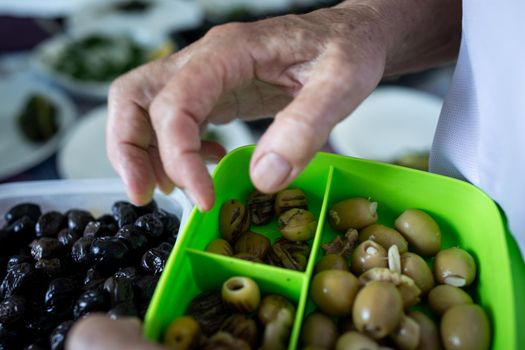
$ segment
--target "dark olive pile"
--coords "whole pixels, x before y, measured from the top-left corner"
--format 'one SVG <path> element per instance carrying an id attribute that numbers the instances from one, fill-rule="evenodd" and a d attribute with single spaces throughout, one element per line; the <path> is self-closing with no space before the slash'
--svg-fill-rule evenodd
<path id="1" fill-rule="evenodd" d="M 317 309 L 308 315 L 303 322 L 300 341 L 303 348 L 320 349 L 379 349 L 383 347 L 405 350 L 428 349 L 488 349 L 490 345 L 491 330 L 488 318 L 483 308 L 475 304 L 465 288 L 473 284 L 475 280 L 477 267 L 472 256 L 463 249 L 454 247 L 441 250 L 441 231 L 435 220 L 423 210 L 407 209 L 395 221 L 395 229 L 377 223 L 377 204 L 364 198 L 352 198 L 334 204 L 328 213 L 328 220 L 331 226 L 341 233 L 331 242 L 321 245 L 326 254 L 317 262 L 310 288 L 310 296 Z M 424 257 L 433 263 L 431 269 Z M 426 309 L 430 312 L 420 312 Z"/>
<path id="2" fill-rule="evenodd" d="M 0 231 L 0 349 L 62 349 L 68 331 L 76 320 L 91 312 L 107 312 L 112 319 L 121 316 L 137 316 L 143 318 L 164 265 L 176 239 L 180 222 L 176 216 L 159 208 L 154 200 L 142 208 L 123 201 L 112 204 L 111 213 L 96 218 L 87 210 L 71 209 L 64 213 L 53 211 L 42 213 L 38 204 L 24 203 L 15 206 L 5 213 L 5 224 Z"/>
<path id="3" fill-rule="evenodd" d="M 210 350 L 225 349 L 248 350 L 252 349 L 275 350 L 283 350 L 287 348 L 288 342 L 295 316 L 295 306 L 288 300 L 280 295 L 270 294 L 262 297 L 258 284 L 249 277 L 236 276 L 229 279 L 224 282 L 221 290 L 213 290 L 205 291 L 195 297 L 190 303 L 186 311 L 186 315 L 175 319 L 164 332 L 163 340 L 165 346 L 170 349 L 181 350 L 201 349 Z"/>
<path id="4" fill-rule="evenodd" d="M 312 213 L 308 211 L 308 205 L 306 195 L 299 189 L 286 189 L 275 194 L 266 194 L 254 191 L 250 194 L 246 205 L 235 199 L 228 200 L 222 204 L 219 217 L 219 230 L 222 238 L 210 242 L 206 249 L 209 252 L 272 265 L 299 271 L 305 270 L 310 252 L 310 247 L 306 242 L 314 237 L 317 226 L 317 221 Z M 274 217 L 277 217 L 279 229 L 282 235 L 272 245 L 269 239 L 264 235 L 250 230 L 251 225 L 259 226 L 269 224 Z"/>

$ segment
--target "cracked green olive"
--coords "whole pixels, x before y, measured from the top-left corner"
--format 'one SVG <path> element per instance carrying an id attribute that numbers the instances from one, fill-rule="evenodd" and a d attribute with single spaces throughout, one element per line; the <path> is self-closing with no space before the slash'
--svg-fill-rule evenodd
<path id="1" fill-rule="evenodd" d="M 233 254 L 233 249 L 230 244 L 226 240 L 222 239 L 216 239 L 209 243 L 206 249 L 206 251 L 212 253 L 227 256 L 232 256 Z"/>
<path id="2" fill-rule="evenodd" d="M 326 270 L 320 272 L 314 276 L 311 286 L 311 298 L 321 311 L 331 316 L 343 316 L 350 315 L 352 311 L 352 307 L 359 285 L 357 278 L 351 272 L 340 270 Z"/>
<path id="3" fill-rule="evenodd" d="M 232 199 L 223 203 L 220 210 L 219 217 L 219 231 L 224 239 L 231 243 L 235 242 L 239 238 L 241 234 L 249 229 L 250 223 L 250 217 L 244 205 L 237 200 Z"/>
<path id="4" fill-rule="evenodd" d="M 315 267 L 315 274 L 325 270 L 340 270 L 349 271 L 348 262 L 341 255 L 333 254 L 326 254 L 318 261 Z"/>
<path id="5" fill-rule="evenodd" d="M 343 334 L 337 341 L 335 348 L 337 350 L 379 350 L 380 348 L 378 344 L 374 340 L 367 336 L 363 334 L 354 331 L 350 331 Z"/>
<path id="6" fill-rule="evenodd" d="M 416 209 L 407 209 L 396 219 L 395 224 L 396 229 L 401 233 L 408 242 L 410 247 L 417 253 L 424 256 L 433 256 L 440 250 L 441 244 L 441 232 L 439 227 L 435 220 L 429 215 L 423 211 Z"/>
<path id="7" fill-rule="evenodd" d="M 258 307 L 260 302 L 260 290 L 257 284 L 253 279 L 246 277 L 232 277 L 223 283 L 222 290 L 222 295 L 223 301 L 241 313 L 247 313 L 255 311 Z"/>
<path id="8" fill-rule="evenodd" d="M 328 221 L 333 228 L 339 231 L 345 231 L 350 228 L 359 229 L 377 222 L 377 202 L 371 202 L 364 198 L 351 198 L 335 203 L 328 213 Z"/>
<path id="9" fill-rule="evenodd" d="M 164 335 L 164 345 L 170 349 L 185 350 L 194 349 L 197 345 L 199 341 L 201 331 L 198 323 L 191 316 L 182 316 L 171 323 L 168 327 Z"/>
<path id="10" fill-rule="evenodd" d="M 439 285 L 430 290 L 427 299 L 430 307 L 437 315 L 441 315 L 445 313 L 448 309 L 456 305 L 463 304 L 469 304 L 473 303 L 472 297 L 460 288 L 448 285 Z"/>
<path id="11" fill-rule="evenodd" d="M 364 272 L 375 267 L 388 267 L 387 253 L 385 249 L 379 244 L 373 241 L 368 240 L 363 242 L 357 246 L 352 255 L 351 269 L 354 274 L 359 275 Z"/>
<path id="12" fill-rule="evenodd" d="M 436 256 L 433 267 L 436 280 L 440 283 L 448 284 L 457 287 L 464 287 L 470 285 L 476 277 L 476 265 L 473 258 L 469 253 L 462 249 L 454 247 L 440 251 Z"/>
<path id="13" fill-rule="evenodd" d="M 283 297 L 279 295 L 272 294 L 264 297 L 261 302 L 258 312 L 258 318 L 264 326 L 273 321 L 277 318 L 277 315 L 281 309 L 288 309 L 293 315 L 295 312 L 295 307 L 290 301 Z"/>
<path id="14" fill-rule="evenodd" d="M 263 260 L 266 255 L 270 249 L 270 241 L 267 237 L 257 233 L 248 231 L 240 236 L 240 238 L 235 243 L 234 248 L 235 254 L 245 253 L 250 255 L 258 259 Z"/>
<path id="15" fill-rule="evenodd" d="M 322 313 L 314 312 L 307 316 L 303 324 L 300 337 L 301 344 L 304 346 L 316 346 L 321 348 L 332 349 L 338 337 L 338 332 L 336 324 L 332 320 L 332 319 Z"/>
<path id="16" fill-rule="evenodd" d="M 286 189 L 277 193 L 275 197 L 275 212 L 278 217 L 287 211 L 294 208 L 303 209 L 307 210 L 307 199 L 303 191 L 299 189 Z"/>
<path id="17" fill-rule="evenodd" d="M 422 295 L 426 295 L 433 287 L 435 283 L 433 275 L 431 270 L 423 258 L 416 254 L 411 252 L 407 252 L 401 255 L 401 272 L 406 275 L 412 278 L 416 284 L 420 289 Z"/>
<path id="18" fill-rule="evenodd" d="M 372 281 L 364 286 L 356 296 L 352 312 L 353 321 L 358 331 L 362 332 L 376 339 L 383 338 L 395 330 L 401 320 L 403 313 L 403 301 L 399 292 L 394 284 L 388 282 L 376 281 Z"/>
<path id="19" fill-rule="evenodd" d="M 439 331 L 436 325 L 432 319 L 423 313 L 418 311 L 409 312 L 408 316 L 410 317 L 418 323 L 420 328 L 420 339 L 416 349 L 419 350 L 438 350 L 442 349 L 440 336 Z"/>
<path id="20" fill-rule="evenodd" d="M 420 327 L 418 322 L 417 322 L 409 316 L 403 315 L 399 324 L 397 328 L 390 335 L 390 337 L 396 345 L 398 349 L 403 350 L 415 350 L 420 342 Z"/>
<path id="21" fill-rule="evenodd" d="M 408 251 L 408 243 L 406 239 L 396 230 L 392 228 L 379 224 L 373 224 L 366 227 L 360 231 L 359 238 L 360 243 L 367 240 L 371 240 L 377 242 L 387 250 L 393 245 L 397 245 L 400 255 Z"/>
<path id="22" fill-rule="evenodd" d="M 278 220 L 279 230 L 285 238 L 291 241 L 305 241 L 311 239 L 315 234 L 317 226 L 317 221 L 312 213 L 303 209 L 294 208 L 287 211 L 280 215 Z"/>
<path id="23" fill-rule="evenodd" d="M 272 218 L 274 214 L 274 210 L 275 194 L 267 194 L 254 190 L 249 196 L 247 202 L 247 206 L 250 217 L 251 223 L 255 225 L 263 225 L 268 223 Z"/>
<path id="24" fill-rule="evenodd" d="M 441 337 L 444 345 L 447 350 L 481 350 L 490 348 L 490 342 L 491 334 L 489 320 L 484 310 L 479 305 L 471 304 L 462 304 L 453 307 L 446 311 L 441 320 L 440 328 L 441 332 Z"/>

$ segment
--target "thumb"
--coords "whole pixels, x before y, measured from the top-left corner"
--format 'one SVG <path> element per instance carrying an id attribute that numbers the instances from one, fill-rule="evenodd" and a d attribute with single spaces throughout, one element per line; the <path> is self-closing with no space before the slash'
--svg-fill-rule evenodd
<path id="1" fill-rule="evenodd" d="M 277 114 L 274 121 L 259 141 L 251 161 L 250 168 L 251 179 L 256 188 L 262 192 L 273 193 L 285 188 L 292 180 L 296 178 L 316 153 L 325 143 L 333 127 L 355 109 L 362 100 L 367 97 L 379 81 L 382 72 L 374 72 L 368 76 L 361 68 L 347 63 L 338 64 L 337 59 L 325 59 L 312 74 L 293 101 L 283 110 Z"/>

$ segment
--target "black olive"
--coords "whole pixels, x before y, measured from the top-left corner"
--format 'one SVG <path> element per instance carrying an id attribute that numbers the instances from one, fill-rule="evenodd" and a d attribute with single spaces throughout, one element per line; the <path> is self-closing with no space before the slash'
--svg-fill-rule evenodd
<path id="1" fill-rule="evenodd" d="M 107 225 L 99 221 L 92 221 L 88 223 L 83 232 L 83 236 L 86 237 L 90 237 L 97 238 L 106 236 L 110 236 L 113 234 L 110 230 Z"/>
<path id="2" fill-rule="evenodd" d="M 92 261 L 91 250 L 91 246 L 94 239 L 91 237 L 81 237 L 72 245 L 71 252 L 71 257 L 74 262 L 84 265 L 88 265 Z"/>
<path id="3" fill-rule="evenodd" d="M 180 222 L 177 216 L 166 211 L 161 209 L 157 209 L 154 213 L 155 216 L 159 218 L 162 222 L 164 227 L 164 234 L 167 236 L 171 236 L 176 237 L 179 229 L 180 223 Z"/>
<path id="4" fill-rule="evenodd" d="M 31 257 L 26 255 L 14 255 L 10 257 L 7 263 L 7 271 L 11 270 L 13 267 L 24 262 L 31 263 L 32 261 Z"/>
<path id="5" fill-rule="evenodd" d="M 25 347 L 24 350 L 46 350 L 48 347 L 46 344 L 45 340 L 41 339 L 40 339 Z"/>
<path id="6" fill-rule="evenodd" d="M 149 276 L 144 276 L 139 278 L 134 281 L 134 290 L 135 298 L 138 303 L 144 302 L 148 302 L 148 304 L 151 299 L 159 279 L 157 276 L 147 275 Z"/>
<path id="7" fill-rule="evenodd" d="M 55 328 L 51 334 L 49 339 L 50 345 L 51 350 L 63 350 L 64 348 L 65 342 L 67 335 L 74 322 L 71 319 L 62 323 Z"/>
<path id="8" fill-rule="evenodd" d="M 154 248 L 148 250 L 142 257 L 141 262 L 141 266 L 143 270 L 147 273 L 156 274 L 160 274 L 163 270 L 167 259 L 170 253 L 173 246 L 169 243 L 165 242 Z"/>
<path id="9" fill-rule="evenodd" d="M 61 256 L 63 252 L 63 245 L 55 238 L 46 237 L 42 237 L 32 244 L 31 253 L 34 259 L 37 260 L 49 258 L 57 258 Z"/>
<path id="10" fill-rule="evenodd" d="M 71 313 L 76 299 L 78 287 L 77 283 L 73 279 L 67 278 L 55 278 L 49 285 L 45 297 L 45 306 L 48 313 L 58 316 L 65 316 Z"/>
<path id="11" fill-rule="evenodd" d="M 136 220 L 138 216 L 134 206 L 131 203 L 123 201 L 119 201 L 114 203 L 111 210 L 113 215 L 114 220 L 116 221 L 119 228 L 125 225 L 129 224 L 133 224 Z"/>
<path id="12" fill-rule="evenodd" d="M 32 264 L 24 262 L 13 266 L 7 273 L 5 277 L 0 286 L 0 296 L 7 298 L 15 294 L 22 294 L 28 290 L 33 284 L 37 279 L 37 275 L 34 267 Z"/>
<path id="13" fill-rule="evenodd" d="M 10 224 L 26 215 L 28 217 L 33 220 L 32 221 L 36 222 L 41 215 L 41 211 L 40 207 L 36 204 L 30 203 L 20 203 L 9 210 L 5 213 L 4 217 L 9 225 Z"/>
<path id="14" fill-rule="evenodd" d="M 56 237 L 58 233 L 61 229 L 65 227 L 66 221 L 64 215 L 56 211 L 51 211 L 42 215 L 38 220 L 35 227 L 35 232 L 37 237 Z"/>
<path id="15" fill-rule="evenodd" d="M 138 316 L 138 312 L 137 308 L 133 302 L 132 301 L 128 301 L 128 302 L 121 303 L 117 305 L 108 311 L 108 314 L 109 318 L 113 319 L 117 319 L 121 317 L 129 317 Z"/>
<path id="16" fill-rule="evenodd" d="M 105 282 L 103 286 L 104 291 L 109 295 L 111 305 L 115 306 L 118 304 L 129 301 L 132 301 L 134 297 L 133 283 L 130 279 L 124 278 L 119 279 L 114 277 L 109 277 Z"/>
<path id="17" fill-rule="evenodd" d="M 5 299 L 0 304 L 0 322 L 8 326 L 13 324 L 21 320 L 24 315 L 26 311 L 26 300 L 22 297 L 17 296 L 13 296 Z"/>
<path id="18" fill-rule="evenodd" d="M 38 260 L 35 264 L 35 269 L 41 271 L 47 275 L 51 277 L 56 276 L 63 272 L 62 264 L 61 263 L 60 259 L 56 258 L 52 258 L 54 259 L 42 259 Z"/>
<path id="19" fill-rule="evenodd" d="M 162 222 L 159 217 L 152 213 L 150 213 L 139 217 L 135 222 L 135 226 L 139 227 L 146 231 L 150 237 L 154 239 L 160 237 L 164 232 L 164 226 Z"/>
<path id="20" fill-rule="evenodd" d="M 35 221 L 27 216 L 23 216 L 12 223 L 7 229 L 7 238 L 10 242 L 11 245 L 18 246 L 26 244 L 31 241 L 34 237 L 35 233 Z"/>
<path id="21" fill-rule="evenodd" d="M 95 220 L 93 216 L 87 210 L 74 209 L 66 211 L 67 223 L 69 229 L 77 231 L 82 232 L 86 226 L 89 222 Z"/>
<path id="22" fill-rule="evenodd" d="M 79 232 L 75 230 L 71 230 L 67 228 L 63 228 L 58 234 L 57 238 L 60 243 L 64 246 L 66 247 L 70 247 L 82 236 Z"/>
<path id="23" fill-rule="evenodd" d="M 126 225 L 121 228 L 117 231 L 116 237 L 122 240 L 127 246 L 130 251 L 134 253 L 141 253 L 147 248 L 148 244 L 148 239 L 145 232 L 142 228 L 131 225 Z"/>
<path id="24" fill-rule="evenodd" d="M 140 216 L 154 212 L 158 207 L 158 206 L 155 200 L 152 200 L 147 204 L 143 206 L 134 206 L 136 213 L 137 211 L 138 216 Z"/>
<path id="25" fill-rule="evenodd" d="M 95 263 L 99 266 L 107 268 L 108 267 L 115 268 L 115 269 L 125 263 L 128 252 L 128 248 L 124 242 L 115 237 L 102 237 L 94 240 L 91 246 L 91 254 Z"/>
<path id="26" fill-rule="evenodd" d="M 131 280 L 134 280 L 139 277 L 138 273 L 135 267 L 130 267 L 127 267 L 119 269 L 113 276 L 116 278 L 127 278 Z"/>
<path id="27" fill-rule="evenodd" d="M 29 315 L 25 325 L 26 330 L 30 335 L 33 340 L 36 336 L 45 335 L 47 336 L 53 329 L 56 325 L 56 319 L 50 314 L 44 310 L 40 309 L 35 312 L 33 312 Z"/>
<path id="28" fill-rule="evenodd" d="M 89 312 L 102 311 L 107 311 L 109 308 L 109 301 L 107 296 L 105 292 L 97 289 L 92 289 L 94 290 L 89 290 L 81 294 L 74 307 L 74 315 L 75 319 L 77 319 Z"/>
<path id="29" fill-rule="evenodd" d="M 100 270 L 94 267 L 90 267 L 87 271 L 84 277 L 83 282 L 84 285 L 86 289 L 94 289 L 100 285 L 105 281 L 104 275 L 102 274 Z"/>

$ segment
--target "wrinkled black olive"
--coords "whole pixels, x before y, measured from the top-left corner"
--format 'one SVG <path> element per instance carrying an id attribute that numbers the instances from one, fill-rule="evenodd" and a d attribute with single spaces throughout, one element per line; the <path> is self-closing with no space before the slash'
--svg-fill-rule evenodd
<path id="1" fill-rule="evenodd" d="M 139 217 L 135 222 L 135 226 L 142 228 L 151 238 L 157 238 L 161 236 L 164 232 L 164 227 L 163 223 L 159 217 L 152 213 L 150 213 Z"/>
<path id="2" fill-rule="evenodd" d="M 63 350 L 64 348 L 65 342 L 67 335 L 74 322 L 71 319 L 62 323 L 55 328 L 51 334 L 49 339 L 50 345 L 51 350 Z"/>
<path id="3" fill-rule="evenodd" d="M 49 285 L 45 295 L 45 304 L 47 312 L 54 315 L 61 316 L 65 316 L 71 313 L 74 304 L 76 300 L 76 293 L 78 289 L 78 285 L 73 279 L 67 278 L 55 278 Z"/>
<path id="4" fill-rule="evenodd" d="M 127 278 L 131 280 L 133 280 L 139 277 L 136 267 L 131 267 L 127 267 L 119 269 L 113 276 L 116 278 Z"/>
<path id="5" fill-rule="evenodd" d="M 136 301 L 140 303 L 145 301 L 149 302 L 152 297 L 157 284 L 160 277 L 156 276 L 149 275 L 145 276 L 139 278 L 134 281 L 134 292 Z"/>
<path id="6" fill-rule="evenodd" d="M 114 219 L 112 215 L 108 214 L 104 214 L 102 215 L 95 220 L 106 225 L 116 225 L 116 221 Z"/>
<path id="7" fill-rule="evenodd" d="M 5 213 L 4 217 L 8 224 L 12 224 L 15 221 L 25 216 L 29 217 L 32 221 L 36 222 L 41 214 L 41 210 L 39 205 L 31 203 L 21 203 L 16 205 L 9 210 Z"/>
<path id="8" fill-rule="evenodd" d="M 32 262 L 32 260 L 30 256 L 22 255 L 14 255 L 10 257 L 7 263 L 7 271 L 11 270 L 13 267 L 17 265 L 25 262 L 30 263 Z"/>
<path id="9" fill-rule="evenodd" d="M 17 322 L 22 319 L 26 311 L 26 300 L 22 297 L 17 296 L 13 296 L 5 299 L 0 304 L 0 322 L 8 326 Z"/>
<path id="10" fill-rule="evenodd" d="M 148 239 L 145 232 L 142 228 L 131 225 L 126 225 L 121 228 L 117 231 L 116 237 L 122 240 L 127 246 L 130 251 L 134 252 L 143 252 L 147 248 L 148 244 Z"/>
<path id="11" fill-rule="evenodd" d="M 38 220 L 35 227 L 35 232 L 37 237 L 56 237 L 58 233 L 61 229 L 65 227 L 66 220 L 64 215 L 59 212 L 55 211 L 51 211 L 42 215 Z"/>
<path id="12" fill-rule="evenodd" d="M 132 301 L 134 297 L 133 283 L 130 279 L 124 278 L 119 279 L 114 277 L 109 277 L 104 283 L 103 288 L 109 296 L 111 305 L 114 306 L 128 301 Z"/>
<path id="13" fill-rule="evenodd" d="M 71 252 L 71 257 L 74 262 L 81 264 L 86 265 L 90 263 L 92 259 L 91 252 L 91 246 L 94 239 L 91 237 L 81 237 L 72 245 Z"/>
<path id="14" fill-rule="evenodd" d="M 74 230 L 71 230 L 67 228 L 63 228 L 58 234 L 57 238 L 58 240 L 63 246 L 70 247 L 81 237 L 81 235 L 78 231 Z"/>
<path id="15" fill-rule="evenodd" d="M 140 216 L 154 212 L 156 209 L 157 211 L 158 206 L 155 200 L 152 200 L 147 204 L 143 206 L 134 206 L 135 209 L 138 215 L 139 216 Z"/>
<path id="16" fill-rule="evenodd" d="M 129 317 L 138 316 L 138 312 L 137 308 L 133 302 L 129 301 L 128 302 L 122 303 L 117 305 L 108 311 L 108 317 L 115 320 L 121 317 Z"/>
<path id="17" fill-rule="evenodd" d="M 164 227 L 164 234 L 168 236 L 171 236 L 176 237 L 179 229 L 180 223 L 180 222 L 177 216 L 166 211 L 161 209 L 157 209 L 154 213 L 155 216 L 159 218 L 162 222 Z"/>
<path id="18" fill-rule="evenodd" d="M 90 221 L 86 226 L 83 232 L 83 236 L 86 237 L 91 237 L 96 238 L 113 235 L 112 234 L 112 233 L 106 224 L 103 223 L 99 221 Z"/>
<path id="19" fill-rule="evenodd" d="M 136 220 L 138 216 L 134 206 L 131 203 L 123 201 L 118 201 L 113 204 L 112 208 L 111 208 L 114 220 L 116 221 L 119 228 L 125 225 L 129 224 L 133 224 Z"/>
<path id="20" fill-rule="evenodd" d="M 11 244 L 17 246 L 25 244 L 29 242 L 34 238 L 35 232 L 35 221 L 27 216 L 23 216 L 12 223 L 7 229 L 8 238 Z"/>
<path id="21" fill-rule="evenodd" d="M 91 246 L 91 254 L 95 263 L 99 266 L 104 267 L 111 267 L 116 269 L 124 263 L 128 252 L 128 248 L 124 242 L 115 237 L 102 237 L 94 240 Z"/>
<path id="22" fill-rule="evenodd" d="M 92 290 L 89 290 L 81 294 L 75 305 L 73 310 L 75 319 L 77 319 L 85 314 L 90 312 L 103 311 L 107 311 L 109 308 L 109 301 L 107 296 L 105 292 L 101 290 L 96 289 Z"/>
<path id="23" fill-rule="evenodd" d="M 166 242 L 165 242 L 154 248 L 148 250 L 143 256 L 141 260 L 141 266 L 144 271 L 148 273 L 156 274 L 160 274 L 163 270 L 167 259 L 170 253 L 173 246 Z"/>
<path id="24" fill-rule="evenodd" d="M 105 280 L 104 276 L 103 275 L 100 271 L 100 270 L 93 267 L 92 267 L 87 270 L 87 271 L 83 281 L 84 286 L 88 289 L 93 289 L 99 285 L 101 285 Z"/>
<path id="25" fill-rule="evenodd" d="M 35 269 L 33 265 L 29 263 L 24 262 L 16 265 L 11 268 L 7 273 L 5 277 L 0 286 L 0 296 L 6 298 L 11 296 L 14 294 L 22 294 L 30 289 L 33 284 L 37 278 Z"/>
<path id="26" fill-rule="evenodd" d="M 44 310 L 39 310 L 36 312 L 31 312 L 27 320 L 25 325 L 26 331 L 32 335 L 33 340 L 35 336 L 42 335 L 48 335 L 56 325 L 56 319 L 52 315 L 48 313 Z"/>
<path id="27" fill-rule="evenodd" d="M 38 260 L 35 264 L 35 269 L 41 271 L 50 277 L 59 275 L 63 270 L 62 267 L 60 259 L 56 258 L 52 258 L 54 259 L 44 259 Z"/>
<path id="28" fill-rule="evenodd" d="M 87 224 L 91 221 L 95 220 L 93 216 L 88 211 L 77 209 L 71 209 L 66 213 L 68 228 L 71 230 L 82 232 L 85 228 Z"/>
<path id="29" fill-rule="evenodd" d="M 42 237 L 33 244 L 31 249 L 31 253 L 34 259 L 37 260 L 49 258 L 57 258 L 61 256 L 63 251 L 63 245 L 55 238 L 46 237 Z"/>

